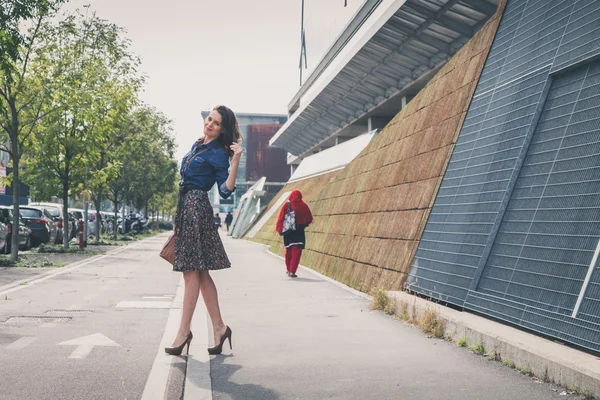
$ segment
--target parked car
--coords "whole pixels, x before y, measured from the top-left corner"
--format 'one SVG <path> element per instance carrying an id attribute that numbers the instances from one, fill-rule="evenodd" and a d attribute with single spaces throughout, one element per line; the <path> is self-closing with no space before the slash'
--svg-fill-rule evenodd
<path id="1" fill-rule="evenodd" d="M 31 231 L 31 235 L 32 244 L 36 246 L 42 243 L 49 243 L 47 242 L 55 243 L 57 235 L 57 225 L 48 211 L 42 208 L 26 206 L 21 206 L 20 211 L 21 217 L 24 223 Z"/>
<path id="2" fill-rule="evenodd" d="M 59 244 L 63 242 L 63 234 L 65 223 L 65 219 L 63 213 L 63 205 L 58 203 L 29 203 L 28 206 L 33 206 L 38 208 L 42 208 L 48 211 L 52 219 L 56 222 L 57 230 L 57 235 L 54 243 Z M 70 234 L 69 239 L 72 238 L 75 223 L 67 217 L 66 221 L 67 231 Z"/>
<path id="3" fill-rule="evenodd" d="M 6 226 L 4 223 L 0 222 L 0 253 L 4 254 L 8 254 L 9 252 L 9 244 L 7 240 L 8 235 Z"/>
<path id="4" fill-rule="evenodd" d="M 96 226 L 95 222 L 96 216 L 96 210 L 88 210 L 88 236 L 94 236 L 96 231 Z M 75 219 L 76 230 L 76 234 L 79 234 L 78 222 L 84 218 L 84 209 L 68 208 L 69 212 L 72 213 Z"/>
<path id="5" fill-rule="evenodd" d="M 7 233 L 7 239 L 8 243 L 7 247 L 9 253 L 11 246 L 12 242 L 13 222 L 13 208 L 10 206 L 0 206 L 0 221 L 6 225 Z M 18 234 L 19 239 L 18 240 L 19 249 L 26 250 L 30 249 L 32 245 L 31 240 L 31 230 L 25 225 L 21 219 L 20 219 L 19 223 Z"/>
<path id="6" fill-rule="evenodd" d="M 102 216 L 102 220 L 103 232 L 105 233 L 109 233 L 109 234 L 113 232 L 114 222 L 114 213 L 107 212 L 101 211 L 100 213 Z"/>

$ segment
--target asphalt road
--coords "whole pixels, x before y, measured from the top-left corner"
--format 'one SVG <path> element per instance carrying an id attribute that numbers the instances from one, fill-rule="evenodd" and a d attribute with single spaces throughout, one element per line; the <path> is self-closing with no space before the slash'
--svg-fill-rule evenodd
<path id="1" fill-rule="evenodd" d="M 116 308 L 122 301 L 138 302 L 145 306 L 171 303 L 180 275 L 172 272 L 169 265 L 156 256 L 164 238 L 156 237 L 132 244 L 89 264 L 66 272 L 35 284 L 19 286 L 18 290 L 0 295 L 0 400 L 48 399 L 137 399 L 141 396 L 163 332 L 169 310 L 156 308 Z"/>

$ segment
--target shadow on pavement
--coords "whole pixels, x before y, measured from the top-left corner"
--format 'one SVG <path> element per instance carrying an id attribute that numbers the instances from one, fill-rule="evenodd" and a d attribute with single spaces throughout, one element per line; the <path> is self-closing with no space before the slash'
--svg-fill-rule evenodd
<path id="1" fill-rule="evenodd" d="M 240 384 L 229 381 L 232 375 L 242 368 L 240 365 L 225 363 L 226 358 L 234 357 L 231 355 L 217 355 L 211 361 L 211 370 L 213 399 L 220 399 L 245 400 L 277 400 L 281 398 L 277 392 L 257 384 Z"/>
<path id="2" fill-rule="evenodd" d="M 316 279 L 304 278 L 299 276 L 296 278 L 290 278 L 290 280 L 300 282 L 308 282 L 319 283 L 323 283 L 327 281 L 325 281 L 320 279 Z"/>

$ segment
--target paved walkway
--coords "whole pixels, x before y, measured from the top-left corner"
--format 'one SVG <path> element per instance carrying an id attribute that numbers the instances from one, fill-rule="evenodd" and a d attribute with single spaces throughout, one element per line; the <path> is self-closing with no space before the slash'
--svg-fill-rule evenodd
<path id="1" fill-rule="evenodd" d="M 211 358 L 212 395 L 214 399 L 266 400 L 273 399 L 509 399 L 573 399 L 575 395 L 559 396 L 562 390 L 533 380 L 496 362 L 491 362 L 443 340 L 426 338 L 419 330 L 378 312 L 368 310 L 370 301 L 358 293 L 329 281 L 307 269 L 300 269 L 296 279 L 287 277 L 282 259 L 266 252 L 264 246 L 241 240 L 223 239 L 234 268 L 212 273 L 218 287 L 225 322 L 233 329 L 233 352 L 227 348 L 223 355 Z"/>

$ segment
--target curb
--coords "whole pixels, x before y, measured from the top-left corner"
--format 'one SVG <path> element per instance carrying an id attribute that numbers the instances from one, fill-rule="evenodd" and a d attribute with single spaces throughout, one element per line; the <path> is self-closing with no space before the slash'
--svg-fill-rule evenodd
<path id="1" fill-rule="evenodd" d="M 408 309 L 410 316 L 414 319 L 420 318 L 426 310 L 434 310 L 443 322 L 446 334 L 451 336 L 455 340 L 465 338 L 468 346 L 482 344 L 488 353 L 495 352 L 497 360 L 514 363 L 515 367 L 532 372 L 536 376 L 581 393 L 590 394 L 596 397 L 600 397 L 600 359 L 592 355 L 554 342 L 497 322 L 466 312 L 461 312 L 404 292 L 394 291 L 388 293 L 389 298 L 395 302 L 399 310 L 401 304 Z"/>

